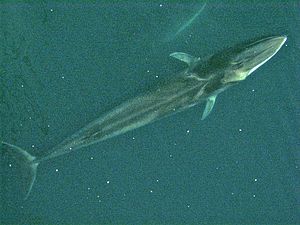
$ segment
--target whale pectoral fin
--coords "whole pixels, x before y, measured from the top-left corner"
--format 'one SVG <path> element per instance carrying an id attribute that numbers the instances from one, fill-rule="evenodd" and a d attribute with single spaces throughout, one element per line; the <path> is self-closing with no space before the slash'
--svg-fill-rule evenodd
<path id="1" fill-rule="evenodd" d="M 180 52 L 173 52 L 175 53 L 171 53 L 170 56 L 186 63 L 190 66 L 191 65 L 195 62 L 199 60 L 199 58 L 193 56 L 186 53 Z"/>
<path id="2" fill-rule="evenodd" d="M 209 115 L 212 110 L 215 103 L 215 102 L 217 95 L 216 95 L 209 97 L 207 100 L 207 102 L 202 116 L 201 120 L 203 120 Z"/>

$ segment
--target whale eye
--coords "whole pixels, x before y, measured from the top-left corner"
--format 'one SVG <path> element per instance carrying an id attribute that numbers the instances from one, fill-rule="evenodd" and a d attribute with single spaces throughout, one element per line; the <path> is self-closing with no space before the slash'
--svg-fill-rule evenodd
<path id="1" fill-rule="evenodd" d="M 233 61 L 232 63 L 231 61 L 232 68 L 233 70 L 237 70 L 243 67 L 243 61 Z"/>

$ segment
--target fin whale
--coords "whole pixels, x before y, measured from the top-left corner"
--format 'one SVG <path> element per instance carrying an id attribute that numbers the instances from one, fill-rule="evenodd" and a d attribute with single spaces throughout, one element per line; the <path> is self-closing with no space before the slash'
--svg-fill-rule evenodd
<path id="1" fill-rule="evenodd" d="M 17 163 L 21 165 L 22 173 L 26 180 L 26 192 L 25 199 L 27 199 L 32 189 L 36 177 L 38 165 L 44 161 L 49 160 L 87 146 L 116 136 L 145 125 L 193 106 L 202 102 L 207 102 L 202 116 L 202 120 L 206 118 L 211 112 L 214 106 L 217 95 L 228 88 L 242 81 L 276 54 L 285 42 L 287 38 L 286 36 L 270 36 L 246 42 L 224 50 L 217 53 L 204 61 L 198 57 L 193 56 L 185 53 L 179 52 L 172 53 L 170 56 L 187 64 L 187 68 L 165 84 L 154 90 L 128 101 L 113 109 L 106 114 L 97 119 L 66 139 L 49 151 L 47 155 L 40 157 L 36 157 L 32 155 L 25 150 L 15 145 L 2 141 L 2 145 L 12 154 Z"/>

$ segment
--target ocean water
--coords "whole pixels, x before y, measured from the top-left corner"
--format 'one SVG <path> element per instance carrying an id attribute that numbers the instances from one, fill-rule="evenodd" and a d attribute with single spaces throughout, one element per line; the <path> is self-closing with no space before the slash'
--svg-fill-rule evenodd
<path id="1" fill-rule="evenodd" d="M 300 224 L 300 178 L 299 174 L 300 158 L 300 77 L 300 1 L 252 1 L 137 1 L 102 1 L 80 2 L 30 1 L 26 3 L 5 1 L 0 4 L 0 140 L 17 145 L 34 155 L 42 157 L 54 146 L 106 111 L 128 99 L 142 93 L 153 85 L 170 78 L 185 67 L 184 63 L 169 57 L 170 53 L 180 51 L 204 58 L 222 49 L 252 38 L 268 35 L 288 35 L 288 41 L 273 58 L 240 84 L 220 94 L 212 113 L 202 122 L 203 105 L 196 106 L 183 112 L 122 135 L 40 164 L 36 181 L 28 199 L 23 201 L 21 169 L 2 145 L 1 150 L 1 181 L 0 224 Z"/>

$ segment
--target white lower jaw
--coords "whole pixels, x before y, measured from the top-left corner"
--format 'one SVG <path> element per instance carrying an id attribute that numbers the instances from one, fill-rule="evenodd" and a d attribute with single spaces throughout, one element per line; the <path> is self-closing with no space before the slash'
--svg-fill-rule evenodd
<path id="1" fill-rule="evenodd" d="M 277 51 L 273 51 L 275 52 L 259 64 L 254 67 L 249 71 L 247 76 L 248 76 L 257 69 L 273 57 L 280 49 L 285 42 L 286 40 L 286 38 L 285 38 L 280 45 L 276 50 Z"/>

